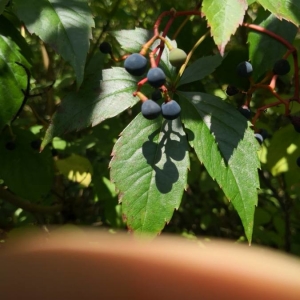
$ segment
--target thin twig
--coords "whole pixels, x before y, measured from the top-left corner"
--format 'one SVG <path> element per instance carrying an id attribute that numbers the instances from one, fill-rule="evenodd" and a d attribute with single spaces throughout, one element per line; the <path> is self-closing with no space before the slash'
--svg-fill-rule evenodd
<path id="1" fill-rule="evenodd" d="M 29 212 L 34 213 L 50 214 L 54 214 L 59 212 L 62 210 L 63 206 L 60 204 L 51 206 L 47 206 L 35 204 L 14 194 L 10 192 L 6 189 L 2 187 L 0 187 L 0 197 L 1 199 Z"/>

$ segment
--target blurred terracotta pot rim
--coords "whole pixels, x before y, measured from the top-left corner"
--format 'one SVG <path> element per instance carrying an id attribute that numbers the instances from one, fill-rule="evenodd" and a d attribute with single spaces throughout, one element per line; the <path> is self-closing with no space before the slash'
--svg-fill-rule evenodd
<path id="1" fill-rule="evenodd" d="M 274 252 L 266 249 L 234 244 L 230 242 L 215 241 L 203 244 L 172 237 L 160 237 L 152 241 L 135 239 L 127 235 L 114 235 L 88 231 L 89 232 L 64 233 L 52 235 L 46 240 L 38 236 L 22 239 L 11 244 L 0 256 L 0 287 L 2 299 L 15 299 L 19 297 L 30 296 L 31 299 L 93 299 L 97 298 L 106 299 L 290 299 L 300 299 L 300 263 L 298 259 Z"/>

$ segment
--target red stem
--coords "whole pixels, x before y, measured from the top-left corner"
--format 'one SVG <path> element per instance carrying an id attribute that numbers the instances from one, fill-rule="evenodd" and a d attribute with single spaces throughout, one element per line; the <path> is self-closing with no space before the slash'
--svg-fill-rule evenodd
<path id="1" fill-rule="evenodd" d="M 298 61 L 298 57 L 296 48 L 291 44 L 283 38 L 275 33 L 264 28 L 258 25 L 246 23 L 243 23 L 243 27 L 244 26 L 262 33 L 266 34 L 275 39 L 279 42 L 281 43 L 288 48 L 288 52 L 284 57 L 286 58 L 291 52 L 293 56 L 294 66 L 294 86 L 295 84 L 294 99 L 298 102 L 300 103 L 299 94 L 299 78 Z"/>
<path id="2" fill-rule="evenodd" d="M 274 96 L 283 104 L 286 106 L 290 105 L 289 104 L 289 102 L 283 99 L 275 92 L 274 91 L 272 87 L 268 85 L 263 85 L 257 84 L 253 86 L 256 87 L 269 90 L 272 94 Z"/>
<path id="3" fill-rule="evenodd" d="M 268 35 L 275 39 L 279 42 L 286 46 L 291 52 L 297 51 L 296 50 L 296 48 L 287 41 L 280 36 L 269 30 L 262 27 L 258 25 L 246 23 L 243 23 L 242 25 L 249 28 Z"/>
<path id="4" fill-rule="evenodd" d="M 161 22 L 163 18 L 164 17 L 168 15 L 173 14 L 166 25 L 164 30 L 162 34 L 162 37 L 166 37 L 167 34 L 170 28 L 176 17 L 183 16 L 193 15 L 197 15 L 201 16 L 201 12 L 199 11 L 194 10 L 190 11 L 186 11 L 176 12 L 175 10 L 171 10 L 163 13 L 159 16 L 154 25 L 154 33 L 155 35 L 159 35 L 159 27 Z M 161 56 L 164 49 L 164 43 L 165 42 L 161 41 L 159 46 L 160 50 L 156 59 L 156 64 L 158 65 L 160 61 Z"/>
<path id="5" fill-rule="evenodd" d="M 161 14 L 159 16 L 156 21 L 154 25 L 154 35 L 159 35 L 159 27 L 161 22 L 163 18 L 164 17 L 171 14 L 174 14 L 174 11 L 166 11 Z"/>
<path id="6" fill-rule="evenodd" d="M 278 102 L 275 102 L 271 104 L 266 105 L 262 107 L 258 108 L 256 113 L 252 120 L 252 123 L 255 128 L 255 124 L 261 113 L 267 109 L 274 106 L 277 106 L 283 103 L 280 101 L 276 101 Z"/>
<path id="7" fill-rule="evenodd" d="M 140 52 L 140 54 L 145 56 L 146 55 L 148 50 L 155 41 L 157 39 L 158 35 L 154 35 L 142 48 Z"/>
<path id="8" fill-rule="evenodd" d="M 296 99 L 296 101 L 300 103 L 299 94 L 299 77 L 298 62 L 298 58 L 297 51 L 293 51 L 295 52 L 292 52 L 294 64 L 294 83 L 295 87 L 294 94 L 294 99 Z"/>

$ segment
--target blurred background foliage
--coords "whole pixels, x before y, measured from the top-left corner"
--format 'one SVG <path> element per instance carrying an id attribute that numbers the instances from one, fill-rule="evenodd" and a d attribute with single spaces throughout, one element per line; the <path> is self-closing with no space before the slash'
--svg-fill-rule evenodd
<path id="1" fill-rule="evenodd" d="M 89 225 L 113 232 L 126 230 L 114 185 L 110 182 L 108 165 L 112 148 L 120 133 L 139 111 L 139 104 L 119 116 L 104 122 L 97 126 L 55 138 L 46 151 L 51 151 L 55 169 L 53 183 L 50 192 L 41 196 L 25 209 L 19 208 L 17 203 L 0 196 L 0 239 L 2 244 L 22 228 L 34 227 L 38 230 L 50 231 L 67 226 Z M 256 210 L 253 237 L 253 244 L 263 245 L 300 255 L 300 171 L 296 164 L 296 160 L 300 153 L 299 135 L 282 115 L 282 107 L 275 107 L 266 111 L 259 120 L 259 127 L 268 130 L 269 138 L 265 140 L 259 152 L 262 168 L 259 172 L 261 186 L 258 205 Z M 170 233 L 193 239 L 207 237 L 224 238 L 239 242 L 246 242 L 241 222 L 236 212 L 219 187 L 210 177 L 195 155 L 191 152 L 191 169 L 188 176 L 188 185 L 180 207 L 161 234 Z M 3 16 L 8 20 L 25 36 L 28 45 L 21 45 L 24 53 L 32 63 L 31 76 L 31 93 L 39 96 L 30 98 L 13 127 L 28 130 L 38 139 L 43 137 L 46 128 L 56 108 L 67 93 L 75 88 L 73 69 L 47 45 L 42 43 L 36 36 L 28 34 L 7 6 Z M 95 22 L 88 60 L 97 52 L 100 42 L 106 40 L 112 44 L 114 55 L 119 56 L 124 54 L 109 31 L 141 27 L 151 30 L 156 19 L 160 13 L 173 7 L 177 10 L 191 10 L 199 3 L 195 1 L 172 1 L 108 0 L 100 1 L 94 0 L 89 3 Z M 184 89 L 188 91 L 198 90 L 216 95 L 238 108 L 244 101 L 243 93 L 229 98 L 224 91 L 229 83 L 247 89 L 248 82 L 235 76 L 235 68 L 238 63 L 248 59 L 247 29 L 240 27 L 226 48 L 227 55 L 222 64 L 212 75 L 199 82 L 184 85 Z M 176 39 L 178 46 L 188 52 L 200 36 L 209 29 L 205 18 L 191 17 Z M 210 36 L 197 49 L 192 60 L 216 53 L 217 49 Z M 253 97 L 252 106 L 253 111 L 262 104 L 275 101 L 266 91 L 257 91 Z M 293 89 L 291 77 L 287 75 L 277 80 L 280 93 L 290 95 Z M 252 22 L 261 8 L 256 2 L 251 3 L 245 17 L 246 21 Z M 60 207 L 56 213 L 41 212 L 37 207 L 54 203 Z M 97 67 L 105 69 L 117 65 L 104 55 L 103 64 Z M 170 39 L 184 19 L 178 18 L 172 26 L 169 35 Z M 299 49 L 300 41 L 298 32 L 294 45 Z M 294 104 L 293 113 L 299 113 L 299 105 Z M 33 172 L 28 165 L 28 173 Z"/>

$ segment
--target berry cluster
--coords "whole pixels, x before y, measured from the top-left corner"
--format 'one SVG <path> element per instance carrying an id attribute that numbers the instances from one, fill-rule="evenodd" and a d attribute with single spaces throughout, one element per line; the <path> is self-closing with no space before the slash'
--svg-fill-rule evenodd
<path id="1" fill-rule="evenodd" d="M 147 51 L 156 39 L 160 39 L 162 43 L 149 53 L 150 63 L 150 67 L 145 78 L 138 83 L 137 91 L 133 93 L 134 96 L 138 96 L 142 102 L 141 111 L 143 116 L 147 119 L 152 120 L 161 115 L 168 120 L 174 120 L 180 115 L 181 109 L 179 104 L 169 96 L 168 89 L 166 86 L 167 80 L 166 76 L 162 68 L 159 67 L 159 64 L 161 53 L 157 53 L 165 44 L 169 50 L 169 61 L 172 66 L 179 67 L 186 61 L 187 55 L 182 49 L 172 47 L 164 37 L 156 34 L 142 49 L 139 53 L 134 53 L 124 56 L 124 67 L 127 72 L 133 76 L 143 76 L 146 72 L 148 68 L 148 61 L 146 57 Z M 102 42 L 99 47 L 100 51 L 105 54 L 109 54 L 115 61 L 119 61 L 113 56 L 111 45 L 106 42 Z M 147 97 L 140 92 L 141 86 L 147 82 L 155 89 L 150 98 Z M 156 102 L 163 98 L 164 102 L 160 105 Z"/>
<path id="2" fill-rule="evenodd" d="M 239 77 L 245 78 L 249 78 L 251 83 L 251 87 L 247 92 L 243 92 L 247 97 L 245 104 L 238 108 L 239 112 L 246 118 L 250 120 L 252 114 L 249 108 L 250 101 L 254 90 L 261 88 L 269 89 L 270 85 L 268 86 L 261 83 L 252 83 L 251 76 L 253 72 L 253 68 L 251 63 L 247 61 L 242 61 L 244 62 L 239 63 L 236 68 L 236 72 Z M 285 59 L 280 59 L 275 62 L 273 66 L 272 73 L 266 76 L 272 76 L 277 75 L 281 76 L 289 73 L 291 68 L 289 62 Z M 226 89 L 226 94 L 229 96 L 233 96 L 239 93 L 241 91 L 233 85 L 228 85 Z M 255 122 L 258 117 L 258 114 L 254 119 L 253 125 L 255 126 Z M 267 79 L 265 78 L 261 81 L 263 82 Z M 257 113 L 260 114 L 260 109 Z M 280 101 L 283 103 L 285 101 Z M 278 98 L 280 98 L 278 94 Z M 276 101 L 276 105 L 278 104 Z"/>
<path id="3" fill-rule="evenodd" d="M 160 106 L 156 101 L 161 99 L 163 94 L 162 91 L 166 91 L 166 88 L 164 86 L 166 82 L 166 76 L 163 70 L 159 67 L 153 66 L 148 70 L 146 78 L 148 83 L 155 89 L 151 96 L 151 99 L 146 99 L 140 92 L 135 95 L 138 95 L 143 102 L 141 109 L 142 115 L 147 119 L 151 120 L 157 118 L 161 114 L 165 119 L 170 120 L 174 120 L 180 115 L 181 109 L 178 103 L 174 100 L 170 99 L 167 94 L 166 101 Z M 126 71 L 130 74 L 135 76 L 139 76 L 143 75 L 146 71 L 148 63 L 146 58 L 139 53 L 133 53 L 126 58 L 124 63 L 124 67 Z M 173 48 L 170 52 L 170 63 L 175 66 L 179 66 L 183 64 L 186 58 L 186 53 L 182 50 L 177 48 Z"/>
<path id="4" fill-rule="evenodd" d="M 171 100 L 167 102 L 163 103 L 160 107 L 154 100 L 148 99 L 147 100 L 143 102 L 141 109 L 142 115 L 147 119 L 151 120 L 156 118 L 161 114 L 165 119 L 169 120 L 173 120 L 177 118 L 180 115 L 181 109 L 179 105 L 175 100 Z"/>
<path id="5" fill-rule="evenodd" d="M 246 100 L 242 106 L 238 108 L 238 111 L 247 119 L 252 121 L 252 125 L 255 131 L 254 136 L 261 145 L 265 139 L 270 137 L 267 131 L 263 129 L 256 129 L 255 124 L 261 113 L 269 107 L 276 106 L 283 104 L 285 107 L 285 114 L 290 120 L 296 131 L 300 133 L 300 118 L 296 116 L 291 116 L 289 107 L 291 101 L 299 101 L 299 100 L 295 93 L 294 97 L 287 100 L 281 98 L 275 90 L 277 76 L 281 76 L 285 75 L 289 73 L 291 69 L 289 62 L 286 58 L 281 58 L 275 62 L 272 69 L 260 82 L 256 83 L 252 80 L 253 67 L 251 63 L 247 61 L 244 61 L 238 64 L 236 68 L 236 72 L 238 76 L 244 78 L 248 78 L 250 82 L 250 87 L 248 91 L 241 91 L 233 85 L 228 85 L 226 89 L 226 94 L 229 96 L 233 96 L 242 93 L 246 96 Z M 252 113 L 250 109 L 250 104 L 252 96 L 255 90 L 259 89 L 259 88 L 268 90 L 279 100 L 274 103 L 272 103 L 259 108 L 252 119 Z M 295 83 L 295 88 L 297 92 L 298 89 L 298 84 Z M 300 158 L 298 158 L 297 165 L 300 166 Z M 269 79 L 270 83 L 266 84 Z"/>
<path id="6" fill-rule="evenodd" d="M 289 73 L 291 69 L 288 61 L 284 57 L 275 62 L 273 66 L 272 71 L 266 75 L 266 77 L 262 79 L 262 81 L 258 83 L 254 83 L 252 79 L 253 68 L 251 63 L 247 61 L 244 61 L 238 64 L 236 68 L 236 72 L 239 77 L 245 78 L 249 78 L 250 82 L 250 87 L 248 91 L 241 91 L 233 85 L 228 85 L 226 89 L 226 94 L 229 96 L 233 96 L 241 92 L 246 95 L 246 101 L 238 110 L 246 119 L 250 120 L 252 117 L 252 113 L 249 107 L 251 99 L 253 92 L 259 88 L 268 90 L 279 100 L 274 103 L 264 106 L 258 109 L 255 115 L 252 120 L 253 126 L 255 130 L 255 124 L 260 115 L 262 111 L 265 111 L 268 107 L 277 106 L 281 104 L 285 105 L 285 114 L 291 121 L 296 131 L 300 133 L 300 122 L 297 117 L 290 116 L 290 111 L 289 106 L 290 102 L 294 100 L 298 100 L 293 98 L 286 100 L 282 99 L 274 90 L 276 82 L 276 77 L 285 75 Z M 262 142 L 266 138 L 256 134 L 257 139 Z M 270 79 L 270 85 L 265 84 L 265 82 Z"/>
<path id="7" fill-rule="evenodd" d="M 109 54 L 114 61 L 124 60 L 124 67 L 127 72 L 133 76 L 145 76 L 137 84 L 137 88 L 133 95 L 139 97 L 142 102 L 141 109 L 142 115 L 147 119 L 152 120 L 162 115 L 165 119 L 172 120 L 177 118 L 181 114 L 181 109 L 178 103 L 169 96 L 169 90 L 174 91 L 174 86 L 168 82 L 165 74 L 163 70 L 160 66 L 160 61 L 165 45 L 169 50 L 169 63 L 175 67 L 181 67 L 178 76 L 182 75 L 193 49 L 190 51 L 189 56 L 181 49 L 172 47 L 166 38 L 167 33 L 171 25 L 175 18 L 180 16 L 201 15 L 200 11 L 194 11 L 176 12 L 174 9 L 161 14 L 154 25 L 154 36 L 144 44 L 139 52 L 125 55 L 119 59 L 116 59 L 113 54 L 111 45 L 107 42 L 103 42 L 99 47 L 100 51 L 105 54 Z M 295 116 L 291 116 L 290 105 L 292 101 L 296 101 L 300 104 L 299 91 L 299 77 L 297 51 L 295 47 L 278 35 L 266 29 L 254 24 L 243 23 L 242 26 L 270 36 L 286 47 L 287 51 L 283 57 L 275 62 L 272 68 L 260 82 L 254 82 L 252 75 L 254 70 L 252 64 L 248 61 L 244 61 L 239 63 L 236 68 L 236 72 L 238 76 L 249 80 L 250 86 L 247 91 L 243 91 L 232 85 L 229 85 L 226 90 L 227 96 L 233 96 L 239 94 L 245 95 L 245 100 L 242 106 L 238 108 L 239 112 L 247 119 L 251 121 L 255 136 L 260 144 L 268 137 L 267 133 L 263 134 L 261 130 L 256 128 L 256 122 L 260 116 L 267 108 L 284 105 L 285 111 L 285 116 L 290 119 L 296 131 L 300 133 L 300 122 Z M 289 55 L 293 55 L 294 67 L 294 95 L 288 99 L 284 99 L 275 91 L 277 77 L 285 75 L 289 73 L 291 69 L 290 65 L 287 59 Z M 252 96 L 257 89 L 264 89 L 270 92 L 277 100 L 277 101 L 258 108 L 255 114 L 251 112 L 250 107 Z M 150 97 L 146 97 L 141 91 L 141 88 L 146 82 L 153 87 L 154 91 Z M 159 26 L 163 17 L 171 16 L 167 25 L 162 34 L 159 33 Z M 156 40 L 160 41 L 156 47 L 151 47 Z M 161 105 L 156 102 L 163 98 L 163 102 Z"/>

